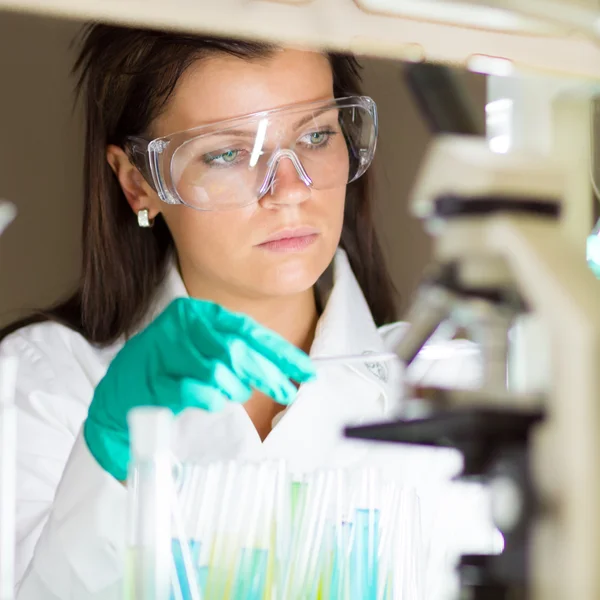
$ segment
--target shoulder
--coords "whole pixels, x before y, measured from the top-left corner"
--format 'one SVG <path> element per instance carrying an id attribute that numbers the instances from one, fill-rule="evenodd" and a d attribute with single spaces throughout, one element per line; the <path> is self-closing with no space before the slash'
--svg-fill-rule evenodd
<path id="1" fill-rule="evenodd" d="M 35 365 L 41 369 L 41 374 L 48 369 L 50 364 L 60 359 L 63 354 L 71 351 L 71 338 L 77 335 L 64 326 L 53 322 L 43 322 L 25 326 L 13 332 L 3 339 L 0 345 L 0 356 L 14 356 L 22 363 Z"/>
<path id="2" fill-rule="evenodd" d="M 96 384 L 103 375 L 110 361 L 116 352 L 118 347 L 99 348 L 90 343 L 80 334 L 61 324 L 49 321 L 26 326 L 8 335 L 0 344 L 0 357 L 17 357 L 18 363 L 17 387 L 23 390 L 31 390 L 41 388 L 49 392 L 71 388 L 80 389 Z"/>
<path id="3" fill-rule="evenodd" d="M 65 355 L 75 355 L 79 352 L 94 348 L 80 334 L 61 324 L 50 321 L 46 321 L 25 326 L 13 332 L 4 338 L 0 344 L 0 354 L 5 355 L 15 355 L 20 359 L 36 361 L 46 359 L 50 362 L 55 362 Z"/>
<path id="4" fill-rule="evenodd" d="M 421 351 L 411 366 L 407 369 L 407 377 L 411 382 L 426 386 L 474 388 L 480 385 L 482 372 L 480 351 L 477 345 L 471 341 L 459 339 L 455 340 L 448 340 L 438 335 L 434 335 Z M 395 322 L 379 328 L 379 332 L 387 350 L 394 352 L 408 328 L 409 324 L 405 322 Z"/>

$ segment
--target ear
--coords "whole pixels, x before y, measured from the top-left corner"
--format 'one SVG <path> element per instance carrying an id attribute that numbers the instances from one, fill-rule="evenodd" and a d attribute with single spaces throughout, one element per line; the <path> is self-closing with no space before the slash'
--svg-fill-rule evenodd
<path id="1" fill-rule="evenodd" d="M 124 150 L 115 145 L 108 145 L 106 152 L 106 159 L 117 178 L 127 201 L 135 214 L 144 209 L 148 209 L 149 217 L 152 221 L 161 210 L 161 202 L 156 193 L 144 178 L 138 170 L 130 161 Z"/>

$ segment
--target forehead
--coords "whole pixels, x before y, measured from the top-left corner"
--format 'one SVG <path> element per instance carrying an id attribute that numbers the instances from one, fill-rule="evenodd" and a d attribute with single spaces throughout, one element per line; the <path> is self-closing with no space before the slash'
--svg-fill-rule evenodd
<path id="1" fill-rule="evenodd" d="M 153 134 L 160 136 L 202 125 L 291 104 L 333 98 L 333 77 L 328 58 L 323 54 L 307 51 L 284 49 L 276 49 L 270 54 L 258 59 L 244 59 L 222 54 L 196 61 L 181 78 L 165 111 L 154 123 Z"/>

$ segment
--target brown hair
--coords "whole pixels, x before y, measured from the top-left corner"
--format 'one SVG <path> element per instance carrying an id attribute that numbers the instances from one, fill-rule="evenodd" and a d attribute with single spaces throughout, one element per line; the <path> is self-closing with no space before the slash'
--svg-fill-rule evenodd
<path id="1" fill-rule="evenodd" d="M 197 59 L 215 53 L 224 53 L 250 60 L 268 56 L 273 48 L 269 44 L 94 24 L 85 28 L 80 39 L 80 52 L 73 71 L 78 76 L 77 91 L 84 104 L 86 118 L 84 200 L 82 236 L 82 261 L 80 279 L 76 291 L 66 301 L 11 325 L 0 333 L 0 338 L 25 325 L 46 320 L 58 321 L 79 332 L 90 342 L 104 345 L 132 332 L 146 313 L 157 289 L 163 280 L 173 247 L 173 241 L 164 221 L 159 214 L 151 231 L 139 228 L 117 180 L 106 160 L 106 147 L 110 144 L 122 146 L 126 136 L 144 134 L 152 122 L 165 108 L 182 74 Z M 350 263 L 377 323 L 382 324 L 394 319 L 393 289 L 375 233 L 369 197 L 370 180 L 368 173 L 348 186 L 341 246 L 347 252 Z M 354 57 L 329 53 L 334 81 L 335 97 L 360 93 L 359 65 Z"/>

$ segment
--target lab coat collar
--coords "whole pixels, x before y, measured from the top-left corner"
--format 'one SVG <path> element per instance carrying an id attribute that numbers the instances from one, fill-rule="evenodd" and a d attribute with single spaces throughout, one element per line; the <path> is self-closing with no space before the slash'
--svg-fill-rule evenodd
<path id="1" fill-rule="evenodd" d="M 331 290 L 322 285 L 320 291 L 324 297 L 324 310 L 317 324 L 314 341 L 310 351 L 310 357 L 345 355 L 356 355 L 386 352 L 386 348 L 371 314 L 368 304 L 352 270 L 346 253 L 341 249 L 337 249 L 332 265 Z M 398 382 L 392 375 L 393 368 L 390 364 L 373 362 L 373 363 L 347 365 L 348 368 L 379 388 L 383 401 L 383 408 L 386 413 L 390 407 L 390 401 L 398 392 Z M 151 307 L 142 323 L 141 330 L 152 321 L 176 298 L 187 297 L 188 293 L 174 260 Z"/>
<path id="2" fill-rule="evenodd" d="M 374 321 L 368 304 L 352 270 L 346 253 L 339 248 L 334 258 L 333 271 L 333 286 L 317 327 L 313 344 L 310 351 L 310 357 L 344 355 L 363 355 L 386 352 L 386 347 Z M 368 381 L 378 386 L 383 396 L 386 411 L 392 393 L 397 393 L 397 382 L 392 379 L 390 366 L 386 363 L 375 362 L 349 364 L 347 367 Z"/>

